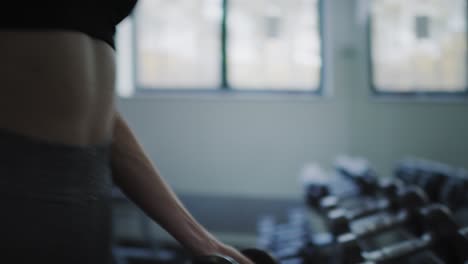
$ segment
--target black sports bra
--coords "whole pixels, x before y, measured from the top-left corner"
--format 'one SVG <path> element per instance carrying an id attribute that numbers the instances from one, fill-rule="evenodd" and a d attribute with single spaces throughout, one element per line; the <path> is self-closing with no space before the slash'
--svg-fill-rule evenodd
<path id="1" fill-rule="evenodd" d="M 25 1 L 7 1 L 8 5 L 1 4 L 0 19 L 0 30 L 69 30 L 82 32 L 94 38 L 102 40 L 115 49 L 115 45 L 114 38 L 116 26 L 126 17 L 130 14 L 136 4 L 137 0 L 73 0 L 69 1 L 65 0 L 27 0 Z"/>

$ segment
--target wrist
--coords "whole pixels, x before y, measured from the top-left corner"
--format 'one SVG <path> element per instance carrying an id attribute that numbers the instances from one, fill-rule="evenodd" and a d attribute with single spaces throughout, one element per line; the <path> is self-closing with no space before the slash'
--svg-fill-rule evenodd
<path id="1" fill-rule="evenodd" d="M 216 254 L 222 246 L 222 243 L 217 239 L 202 226 L 197 222 L 190 218 L 180 223 L 177 227 L 172 234 L 179 242 L 191 255 L 196 256 Z"/>
<path id="2" fill-rule="evenodd" d="M 215 237 L 210 234 L 206 232 L 202 235 L 183 243 L 183 246 L 194 256 L 210 255 L 215 254 L 219 252 L 221 247 L 222 247 L 222 243 L 218 241 Z"/>

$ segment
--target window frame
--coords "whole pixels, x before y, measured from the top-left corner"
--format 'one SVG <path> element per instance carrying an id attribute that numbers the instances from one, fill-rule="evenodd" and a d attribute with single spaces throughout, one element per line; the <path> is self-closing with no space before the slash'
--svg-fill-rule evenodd
<path id="1" fill-rule="evenodd" d="M 370 9 L 365 24 L 367 50 L 366 51 L 367 55 L 368 75 L 368 81 L 371 92 L 372 95 L 377 97 L 396 98 L 418 98 L 441 99 L 468 99 L 468 71 L 466 77 L 467 84 L 463 91 L 449 92 L 451 91 L 442 91 L 439 88 L 438 91 L 411 91 L 405 92 L 397 91 L 393 92 L 388 89 L 382 90 L 382 87 L 378 87 L 375 82 L 374 69 L 374 64 L 372 48 L 373 47 L 372 38 L 372 29 L 373 21 L 374 17 Z M 468 46 L 468 0 L 467 1 L 467 7 L 465 12 L 466 16 L 465 19 L 467 22 L 466 42 Z M 465 61 L 468 70 L 468 49 Z"/>
<path id="2" fill-rule="evenodd" d="M 143 86 L 138 83 L 138 68 L 139 66 L 137 46 L 138 48 L 138 24 L 135 12 L 130 15 L 131 23 L 131 34 L 130 34 L 132 49 L 131 56 L 133 75 L 134 95 L 143 95 L 141 96 L 160 94 L 240 94 L 264 95 L 277 94 L 282 95 L 286 94 L 297 95 L 303 95 L 324 96 L 325 71 L 327 67 L 325 55 L 326 53 L 324 30 L 324 2 L 327 0 L 317 0 L 317 6 L 319 29 L 318 27 L 321 49 L 320 48 L 321 64 L 319 76 L 320 80 L 317 86 L 312 90 L 295 90 L 282 88 L 268 89 L 250 89 L 246 87 L 239 89 L 232 88 L 229 82 L 228 73 L 228 38 L 229 34 L 228 30 L 229 0 L 221 0 L 222 6 L 222 17 L 220 25 L 220 36 L 221 40 L 220 55 L 220 82 L 217 86 L 199 88 L 179 87 L 175 88 L 171 87 L 165 87 L 161 86 L 157 87 Z"/>

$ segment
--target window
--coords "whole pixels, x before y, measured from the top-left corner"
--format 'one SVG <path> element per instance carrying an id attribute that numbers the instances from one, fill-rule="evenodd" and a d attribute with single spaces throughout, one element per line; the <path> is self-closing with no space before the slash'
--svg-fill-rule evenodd
<path id="1" fill-rule="evenodd" d="M 142 91 L 155 90 L 254 90 L 319 91 L 323 67 L 322 62 L 321 28 L 319 16 L 320 0 L 140 0 L 132 16 L 133 60 L 135 66 L 134 79 L 137 89 Z"/>
<path id="2" fill-rule="evenodd" d="M 387 93 L 459 93 L 468 92 L 468 84 L 467 73 L 468 69 L 467 40 L 467 0 L 372 0 L 369 32 L 373 86 L 376 91 Z"/>
<path id="3" fill-rule="evenodd" d="M 137 8 L 135 17 L 136 57 L 136 78 L 138 86 L 146 88 L 195 88 L 217 87 L 220 82 L 220 72 L 219 65 L 221 61 L 220 55 L 221 43 L 219 30 L 222 17 L 222 6 L 220 0 L 141 0 Z"/>
<path id="4" fill-rule="evenodd" d="M 230 2 L 228 17 L 228 30 L 229 34 L 228 53 L 228 72 L 229 82 L 234 89 L 255 89 L 282 90 L 286 89 L 303 90 L 318 89 L 320 82 L 322 64 L 318 10 L 317 0 L 235 0 Z"/>

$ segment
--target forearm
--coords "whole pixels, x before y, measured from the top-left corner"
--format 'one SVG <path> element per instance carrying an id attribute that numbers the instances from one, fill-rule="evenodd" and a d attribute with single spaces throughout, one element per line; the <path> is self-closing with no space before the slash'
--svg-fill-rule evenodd
<path id="1" fill-rule="evenodd" d="M 157 169 L 152 163 L 137 140 L 129 127 L 120 115 L 116 114 L 112 147 L 111 161 L 113 173 L 113 177 L 115 184 L 119 186 L 125 194 L 153 219 L 172 235 L 178 241 L 193 254 L 208 254 L 212 252 L 216 252 L 217 242 L 190 214 L 184 207 L 180 201 L 168 185 L 162 178 Z"/>

